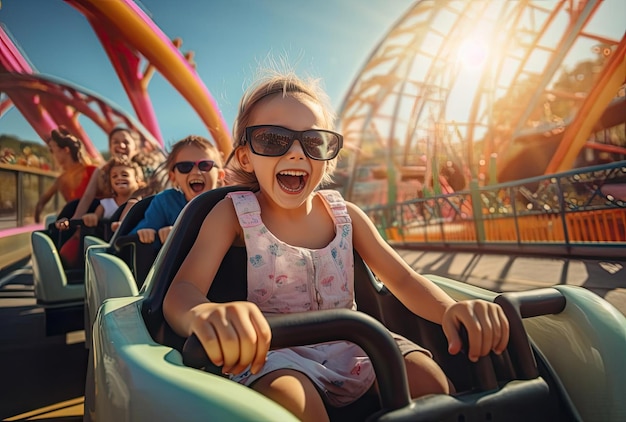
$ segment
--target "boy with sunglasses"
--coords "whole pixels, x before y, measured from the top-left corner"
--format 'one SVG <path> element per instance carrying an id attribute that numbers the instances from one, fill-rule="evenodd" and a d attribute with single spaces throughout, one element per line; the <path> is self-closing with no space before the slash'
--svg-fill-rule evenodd
<path id="1" fill-rule="evenodd" d="M 173 145 L 164 164 L 168 171 L 169 180 L 173 188 L 167 189 L 156 195 L 146 210 L 144 217 L 133 230 L 130 234 L 136 233 L 142 243 L 153 243 L 157 249 L 163 244 L 180 212 L 189 201 L 203 192 L 216 188 L 223 179 L 225 174 L 223 168 L 221 152 L 209 141 L 203 137 L 192 135 L 177 142 Z"/>
<path id="2" fill-rule="evenodd" d="M 197 336 L 212 362 L 233 380 L 248 386 L 279 403 L 302 421 L 328 421 L 325 405 L 340 407 L 352 403 L 374 386 L 375 376 L 371 362 L 362 349 L 350 342 L 340 341 L 268 351 L 272 335 L 265 317 L 274 314 L 338 308 L 355 309 L 353 249 L 357 251 L 377 276 L 411 311 L 442 326 L 452 354 L 460 352 L 462 345 L 458 331 L 461 324 L 467 328 L 469 340 L 468 356 L 474 361 L 490 352 L 501 353 L 507 345 L 509 333 L 508 321 L 501 308 L 492 302 L 473 300 L 456 302 L 434 283 L 417 273 L 383 240 L 366 214 L 335 191 L 318 189 L 331 176 L 343 140 L 341 135 L 330 130 L 334 117 L 323 92 L 292 75 L 276 75 L 259 82 L 242 100 L 233 131 L 236 143 L 229 168 L 229 184 L 242 184 L 253 190 L 230 193 L 209 212 L 192 247 L 169 288 L 163 306 L 164 316 L 175 332 L 182 337 Z M 448 379 L 427 350 L 392 332 L 404 357 L 412 397 L 451 391 Z M 247 256 L 247 301 L 212 303 L 206 297 L 222 259 L 231 245 L 245 245 Z"/>

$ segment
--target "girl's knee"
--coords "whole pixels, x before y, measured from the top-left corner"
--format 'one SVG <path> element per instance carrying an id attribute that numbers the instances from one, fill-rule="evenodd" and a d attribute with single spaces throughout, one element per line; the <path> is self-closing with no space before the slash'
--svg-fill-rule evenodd
<path id="1" fill-rule="evenodd" d="M 319 392 L 311 380 L 305 375 L 297 371 L 284 369 L 272 372 L 262 377 L 253 384 L 252 388 L 281 405 L 291 412 L 300 420 L 323 421 L 328 420 L 327 413 L 322 399 Z"/>
<path id="2" fill-rule="evenodd" d="M 415 398 L 430 394 L 449 394 L 452 389 L 451 384 L 442 369 L 434 360 L 424 353 L 418 352 L 413 352 L 405 356 L 405 362 L 411 397 Z"/>

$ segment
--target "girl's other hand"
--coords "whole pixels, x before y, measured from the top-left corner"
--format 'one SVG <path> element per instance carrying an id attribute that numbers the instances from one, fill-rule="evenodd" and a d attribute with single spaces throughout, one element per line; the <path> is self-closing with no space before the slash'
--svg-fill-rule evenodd
<path id="1" fill-rule="evenodd" d="M 164 244 L 167 238 L 173 227 L 174 226 L 165 226 L 167 227 L 162 227 L 158 232 L 159 238 L 162 244 Z"/>
<path id="2" fill-rule="evenodd" d="M 55 226 L 58 230 L 65 231 L 63 230 L 68 230 L 70 225 L 69 219 L 64 217 L 60 219 L 55 222 Z"/>
<path id="3" fill-rule="evenodd" d="M 222 372 L 236 374 L 243 372 L 249 366 L 252 373 L 257 373 L 264 365 L 271 340 L 271 331 L 265 317 L 254 303 L 243 301 L 219 304 L 215 303 L 203 303 L 195 307 L 191 312 L 195 315 L 191 328 L 202 344 L 208 356 L 216 366 L 222 366 Z"/>
<path id="4" fill-rule="evenodd" d="M 443 316 L 442 327 L 449 343 L 449 352 L 454 355 L 460 352 L 463 346 L 459 333 L 461 325 L 466 327 L 469 343 L 467 350 L 468 358 L 475 363 L 481 356 L 485 356 L 492 351 L 497 354 L 501 354 L 506 348 L 509 338 L 509 323 L 501 307 L 494 303 L 483 300 L 464 300 L 456 303 L 447 308 Z"/>
<path id="5" fill-rule="evenodd" d="M 141 229 L 137 230 L 137 234 L 141 243 L 153 243 L 156 238 L 156 232 L 154 229 L 148 228 L 144 228 L 146 229 Z"/>

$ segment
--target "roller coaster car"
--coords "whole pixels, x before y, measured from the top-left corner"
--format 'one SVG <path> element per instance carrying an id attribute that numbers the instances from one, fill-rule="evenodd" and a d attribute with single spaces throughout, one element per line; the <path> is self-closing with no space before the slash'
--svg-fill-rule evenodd
<path id="1" fill-rule="evenodd" d="M 567 286 L 525 292 L 500 294 L 436 276 L 428 276 L 457 300 L 480 298 L 500 303 L 511 321 L 511 338 L 507 351 L 501 356 L 490 355 L 473 364 L 463 355 L 449 356 L 441 328 L 414 315 L 378 282 L 359 257 L 355 254 L 355 287 L 359 311 L 333 310 L 279 316 L 270 320 L 273 336 L 271 348 L 275 348 L 345 339 L 359 344 L 371 358 L 378 380 L 380 395 L 378 400 L 366 396 L 350 406 L 330 411 L 331 420 L 409 421 L 534 420 L 578 420 L 593 421 L 626 420 L 626 402 L 623 398 L 623 381 L 626 377 L 626 318 L 608 303 L 583 288 Z M 236 187 L 226 187 L 205 193 L 196 198 L 183 210 L 138 295 L 105 300 L 96 315 L 90 352 L 85 398 L 85 419 L 124 421 L 185 420 L 287 421 L 295 419 L 281 407 L 250 389 L 215 374 L 195 337 L 179 338 L 163 319 L 162 303 L 171 281 L 195 240 L 200 225 L 211 207 Z M 414 400 L 409 399 L 403 359 L 385 327 L 404 335 L 429 348 L 459 391 L 453 395 L 431 395 Z M 246 248 L 232 247 L 227 254 L 208 295 L 211 300 L 218 302 L 246 299 Z M 123 277 L 123 273 L 112 268 L 119 262 L 111 259 L 106 263 L 114 277 Z"/>
<path id="2" fill-rule="evenodd" d="M 156 253 L 152 245 L 143 244 L 139 241 L 138 236 L 129 234 L 132 230 L 143 218 L 146 210 L 155 196 L 151 195 L 142 199 L 132 206 L 118 228 L 107 242 L 99 237 L 86 236 L 84 240 L 86 261 L 92 265 L 86 265 L 85 280 L 85 307 L 86 347 L 89 347 L 92 325 L 99 307 L 106 298 L 130 296 L 136 295 L 153 263 Z M 105 265 L 108 260 L 117 260 L 117 265 L 111 266 Z M 112 273 L 113 269 L 119 272 Z"/>
<path id="3" fill-rule="evenodd" d="M 31 233 L 31 240 L 33 277 L 35 293 L 37 304 L 43 308 L 45 313 L 46 335 L 55 335 L 83 329 L 84 273 L 84 269 L 65 269 L 60 258 L 59 250 L 63 242 L 69 238 L 72 232 L 59 231 L 54 224 L 55 218 L 47 217 L 45 221 L 49 223 L 46 230 L 38 230 Z M 68 203 L 60 212 L 59 216 L 71 216 L 79 200 Z M 80 225 L 80 220 L 71 221 L 70 228 L 74 230 Z M 83 234 L 96 234 L 89 228 L 84 228 Z M 95 208 L 96 202 L 89 209 Z"/>
<path id="4" fill-rule="evenodd" d="M 82 329 L 84 292 L 84 272 L 79 270 L 64 270 L 56 245 L 45 231 L 34 231 L 31 235 L 32 261 L 34 287 L 37 304 L 44 309 L 45 316 L 46 335 L 52 335 L 61 334 Z"/>
<path id="5" fill-rule="evenodd" d="M 137 287 L 140 288 L 155 259 L 157 251 L 150 245 L 144 244 L 140 242 L 136 234 L 129 234 L 144 217 L 145 212 L 153 199 L 155 195 L 151 195 L 142 199 L 132 206 L 118 228 L 108 240 L 103 242 L 102 239 L 90 237 L 85 239 L 85 251 L 91 246 L 99 246 L 99 252 L 109 253 L 116 256 L 126 262 L 134 277 Z"/>
<path id="6" fill-rule="evenodd" d="M 110 226 L 111 221 L 118 221 L 124 206 L 119 207 L 109 220 L 101 220 L 97 227 L 88 227 L 82 226 L 82 219 L 69 219 L 69 230 L 58 230 L 54 224 L 57 219 L 65 216 L 69 218 L 73 213 L 78 203 L 78 200 L 67 203 L 59 214 L 53 218 L 47 217 L 47 229 L 35 231 L 31 234 L 32 261 L 35 292 L 38 305 L 44 308 L 46 319 L 46 335 L 64 334 L 71 331 L 82 330 L 87 319 L 85 312 L 85 273 L 84 266 L 77 268 L 65 268 L 58 252 L 64 243 L 80 227 L 80 237 L 79 250 L 85 250 L 85 244 L 109 245 L 113 232 Z M 93 211 L 98 203 L 97 199 L 89 206 L 89 211 Z M 138 220 L 129 219 L 130 230 Z M 135 214 L 142 210 L 142 206 L 138 206 Z M 137 217 L 141 219 L 143 212 Z M 119 248 L 122 253 L 127 252 Z"/>

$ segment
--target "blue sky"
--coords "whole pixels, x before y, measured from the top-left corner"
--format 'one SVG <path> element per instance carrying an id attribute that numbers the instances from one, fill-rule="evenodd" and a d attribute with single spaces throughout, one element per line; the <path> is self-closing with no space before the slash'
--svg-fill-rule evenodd
<path id="1" fill-rule="evenodd" d="M 219 105 L 227 125 L 231 127 L 241 95 L 259 67 L 267 63 L 267 57 L 279 58 L 286 57 L 289 64 L 301 75 L 321 78 L 335 108 L 339 107 L 351 83 L 375 47 L 391 27 L 415 1 L 409 0 L 142 0 L 140 4 L 169 38 L 180 37 L 183 41 L 182 51 L 194 50 L 199 75 Z M 133 111 L 121 85 L 100 44 L 84 16 L 63 0 L 1 0 L 0 20 L 38 72 L 71 82 L 103 96 L 133 115 Z M 155 75 L 148 87 L 166 146 L 191 133 L 208 136 L 208 131 L 195 113 L 161 75 Z M 29 140 L 40 139 L 16 110 L 12 109 L 0 119 L 0 132 Z M 90 125 L 81 120 L 97 148 L 106 149 L 106 136 L 98 131 L 90 131 Z"/>

